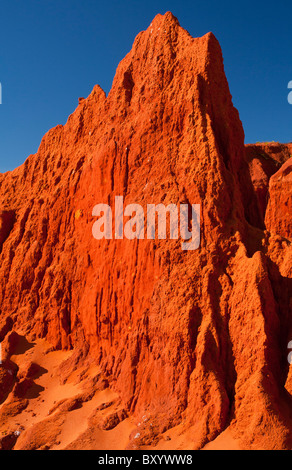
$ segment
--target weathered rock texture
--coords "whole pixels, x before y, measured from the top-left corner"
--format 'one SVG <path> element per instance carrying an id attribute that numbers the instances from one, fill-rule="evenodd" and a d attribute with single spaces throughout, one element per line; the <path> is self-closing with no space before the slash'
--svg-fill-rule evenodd
<path id="1" fill-rule="evenodd" d="M 131 51 L 119 65 L 108 97 L 98 85 L 87 99 L 82 99 L 64 126 L 59 125 L 44 136 L 37 154 L 31 155 L 21 167 L 0 176 L 1 211 L 0 216 L 0 304 L 3 327 L 8 316 L 12 319 L 11 329 L 30 338 L 45 337 L 56 348 L 76 348 L 82 358 L 89 354 L 99 363 L 110 384 L 120 395 L 128 412 L 152 417 L 152 427 L 143 426 L 136 446 L 155 441 L 154 436 L 181 422 L 193 432 L 193 448 L 200 448 L 230 425 L 244 448 L 292 448 L 291 401 L 292 381 L 289 371 L 287 343 L 292 337 L 291 280 L 292 276 L 291 221 L 291 147 L 278 144 L 245 147 L 242 125 L 233 104 L 224 71 L 221 49 L 213 33 L 193 39 L 170 13 L 155 18 L 147 30 L 138 34 Z M 92 235 L 92 209 L 97 202 L 113 205 L 115 195 L 124 195 L 124 204 L 175 203 L 201 204 L 201 244 L 197 251 L 181 251 L 181 240 L 95 240 Z"/>

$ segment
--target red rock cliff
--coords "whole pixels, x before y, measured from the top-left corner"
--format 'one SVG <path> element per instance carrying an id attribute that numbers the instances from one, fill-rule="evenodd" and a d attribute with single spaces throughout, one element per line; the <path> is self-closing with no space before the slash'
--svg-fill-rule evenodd
<path id="1" fill-rule="evenodd" d="M 287 356 L 287 343 L 292 337 L 291 308 L 291 282 L 292 272 L 290 216 L 291 182 L 285 156 L 266 170 L 257 155 L 251 158 L 244 146 L 244 134 L 237 110 L 233 106 L 224 70 L 221 49 L 213 33 L 193 39 L 171 14 L 157 15 L 149 28 L 136 37 L 132 50 L 119 65 L 109 96 L 97 85 L 87 99 L 81 100 L 65 126 L 57 126 L 44 136 L 37 154 L 31 155 L 21 167 L 0 176 L 1 211 L 0 216 L 0 315 L 3 322 L 10 316 L 15 331 L 32 337 L 45 337 L 57 348 L 71 348 L 94 357 L 130 411 L 142 416 L 146 412 L 153 417 L 152 430 L 144 426 L 135 445 L 155 442 L 155 435 L 182 421 L 183 429 L 191 429 L 194 448 L 200 448 L 230 425 L 245 448 L 291 448 L 291 392 Z M 114 205 L 115 195 L 123 195 L 125 204 L 173 203 L 201 204 L 201 244 L 197 251 L 181 251 L 180 240 L 95 240 L 92 235 L 92 209 L 98 202 Z M 255 165 L 265 176 L 260 190 Z M 270 191 L 268 210 L 264 201 Z"/>

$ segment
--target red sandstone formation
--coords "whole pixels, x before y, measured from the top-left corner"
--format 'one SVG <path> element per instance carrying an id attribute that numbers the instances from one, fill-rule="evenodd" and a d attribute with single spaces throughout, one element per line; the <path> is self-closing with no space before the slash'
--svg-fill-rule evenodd
<path id="1" fill-rule="evenodd" d="M 272 232 L 280 235 L 283 237 L 291 240 L 292 236 L 292 220 L 291 216 L 292 210 L 292 157 L 290 153 L 290 158 L 271 178 L 269 184 L 269 193 L 270 197 L 265 217 L 265 223 L 268 230 Z"/>
<path id="2" fill-rule="evenodd" d="M 292 257 L 291 240 L 291 145 L 265 144 L 244 148 L 244 134 L 237 110 L 233 106 L 224 70 L 221 49 L 212 33 L 193 39 L 170 13 L 156 16 L 149 28 L 137 36 L 131 51 L 120 64 L 108 97 L 98 85 L 86 99 L 80 99 L 78 107 L 64 126 L 59 125 L 44 136 L 37 154 L 31 155 L 21 167 L 0 176 L 1 211 L 0 216 L 0 333 L 5 359 L 0 370 L 0 430 L 7 432 L 1 445 L 25 449 L 60 448 L 59 436 L 67 415 L 91 404 L 94 396 L 109 388 L 115 396 L 103 404 L 97 404 L 78 443 L 82 448 L 99 448 L 103 433 L 123 429 L 121 448 L 161 447 L 162 436 L 166 436 L 164 445 L 174 449 L 184 446 L 181 436 L 188 436 L 188 448 L 199 449 L 228 429 L 244 449 L 292 449 L 291 394 L 292 382 L 287 359 L 287 343 L 292 339 L 291 302 Z M 113 205 L 116 195 L 122 195 L 126 204 L 172 203 L 201 204 L 201 244 L 197 251 L 181 251 L 180 240 L 95 240 L 92 235 L 92 209 L 98 202 Z M 29 362 L 21 372 L 20 357 L 32 350 L 43 338 L 56 350 L 74 350 L 58 371 L 64 385 L 70 384 L 70 377 L 84 385 L 86 393 L 71 401 L 48 405 L 54 414 L 25 421 L 24 428 L 15 444 L 12 426 L 37 400 L 41 379 Z M 43 352 L 41 356 L 44 379 L 49 368 Z M 137 426 L 122 428 L 130 416 L 136 420 Z M 68 437 L 67 448 L 77 448 L 74 439 Z M 101 368 L 98 375 L 91 374 L 94 363 Z"/>
<path id="3" fill-rule="evenodd" d="M 249 145 L 246 146 L 246 153 L 249 164 L 252 183 L 254 188 L 255 196 L 252 197 L 252 204 L 256 204 L 257 209 L 253 209 L 258 212 L 258 223 L 264 230 L 265 226 L 264 219 L 270 195 L 269 190 L 269 182 L 272 175 L 278 171 L 281 167 L 292 155 L 292 144 L 281 144 L 274 142 L 270 143 Z M 287 191 L 283 191 L 283 196 L 287 195 Z"/>

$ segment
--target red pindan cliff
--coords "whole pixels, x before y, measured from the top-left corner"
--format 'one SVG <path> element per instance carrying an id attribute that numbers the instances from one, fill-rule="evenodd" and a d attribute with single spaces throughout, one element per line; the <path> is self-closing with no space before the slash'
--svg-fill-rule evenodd
<path id="1" fill-rule="evenodd" d="M 97 85 L 87 99 L 79 99 L 79 105 L 64 126 L 59 125 L 44 136 L 37 154 L 30 156 L 20 168 L 0 176 L 0 336 L 4 357 L 0 372 L 0 430 L 5 433 L 4 448 L 53 448 L 68 413 L 93 402 L 95 392 L 109 389 L 118 399 L 119 406 L 101 423 L 94 409 L 78 445 L 84 448 L 101 448 L 100 437 L 92 438 L 92 429 L 119 429 L 130 416 L 134 424 L 120 448 L 166 447 L 175 449 L 187 445 L 182 436 L 187 436 L 188 448 L 200 449 L 227 429 L 242 448 L 263 449 L 292 448 L 291 394 L 292 384 L 287 345 L 292 338 L 291 157 L 291 145 L 267 144 L 245 147 L 242 125 L 233 104 L 224 71 L 221 49 L 212 33 L 193 39 L 170 13 L 156 16 L 149 28 L 137 36 L 131 51 L 119 64 L 109 96 Z M 97 240 L 92 236 L 93 207 L 100 202 L 115 207 L 115 196 L 124 196 L 124 204 L 201 204 L 201 242 L 198 250 L 183 251 L 179 240 L 165 239 Z M 23 414 L 37 403 L 38 374 L 33 362 L 22 370 L 18 358 L 45 340 L 54 350 L 73 351 L 58 371 L 68 388 L 74 372 L 75 384 L 87 378 L 87 395 L 59 405 L 49 412 L 52 417 L 34 417 L 21 422 Z M 19 438 L 13 425 L 24 422 Z M 88 373 L 96 366 L 100 372 L 94 377 Z M 43 362 L 43 377 L 47 376 L 48 363 Z M 74 445 L 67 436 L 67 445 Z"/>

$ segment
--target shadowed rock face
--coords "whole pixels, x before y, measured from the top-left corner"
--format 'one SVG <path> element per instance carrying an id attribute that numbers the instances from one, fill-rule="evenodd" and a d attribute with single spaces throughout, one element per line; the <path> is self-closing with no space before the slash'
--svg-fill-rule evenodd
<path id="1" fill-rule="evenodd" d="M 152 415 L 154 425 L 150 441 L 155 442 L 155 435 L 178 423 L 192 430 L 194 448 L 200 448 L 230 425 L 244 448 L 291 448 L 291 379 L 287 357 L 287 342 L 292 339 L 291 304 L 292 253 L 291 248 L 291 180 L 287 158 L 287 147 L 283 146 L 277 158 L 272 157 L 267 169 L 264 160 L 244 147 L 244 134 L 237 110 L 233 106 L 224 70 L 221 49 L 212 33 L 193 39 L 170 13 L 156 16 L 149 28 L 136 37 L 132 50 L 119 64 L 109 96 L 97 85 L 87 99 L 79 99 L 79 105 L 64 126 L 57 126 L 44 136 L 37 154 L 31 155 L 21 167 L 0 176 L 0 192 L 3 210 L 0 214 L 0 318 L 3 323 L 10 316 L 16 331 L 31 338 L 44 337 L 57 348 L 80 348 L 94 358 L 120 395 L 128 412 Z M 181 251 L 180 240 L 95 240 L 92 235 L 92 209 L 97 202 L 113 205 L 117 195 L 124 197 L 124 204 L 180 204 L 201 204 L 201 244 L 197 251 Z M 149 429 L 140 432 L 139 443 L 149 442 Z"/>
<path id="2" fill-rule="evenodd" d="M 248 145 L 246 147 L 246 155 L 250 170 L 251 179 L 254 190 L 251 200 L 252 211 L 253 215 L 253 224 L 264 229 L 266 225 L 269 230 L 273 231 L 273 226 L 281 224 L 289 224 L 291 219 L 288 214 L 278 214 L 276 209 L 275 219 L 270 225 L 268 221 L 265 222 L 266 210 L 269 202 L 269 207 L 268 214 L 270 213 L 271 207 L 275 207 L 274 194 L 273 189 L 269 189 L 269 184 L 271 176 L 279 170 L 284 163 L 291 158 L 292 152 L 292 144 L 280 144 L 272 141 L 272 143 Z M 291 182 L 290 186 L 283 181 L 284 186 L 281 192 L 283 198 L 282 207 L 285 199 L 290 199 Z M 280 233 L 277 229 L 275 233 Z M 273 180 L 272 178 L 271 185 Z M 290 236 L 291 239 L 291 231 Z"/>
<path id="3" fill-rule="evenodd" d="M 292 157 L 290 153 L 290 159 L 271 177 L 269 185 L 269 193 L 270 197 L 265 217 L 265 221 L 267 229 L 274 233 L 276 233 L 287 239 L 292 239 L 292 220 L 291 216 L 292 210 Z"/>

